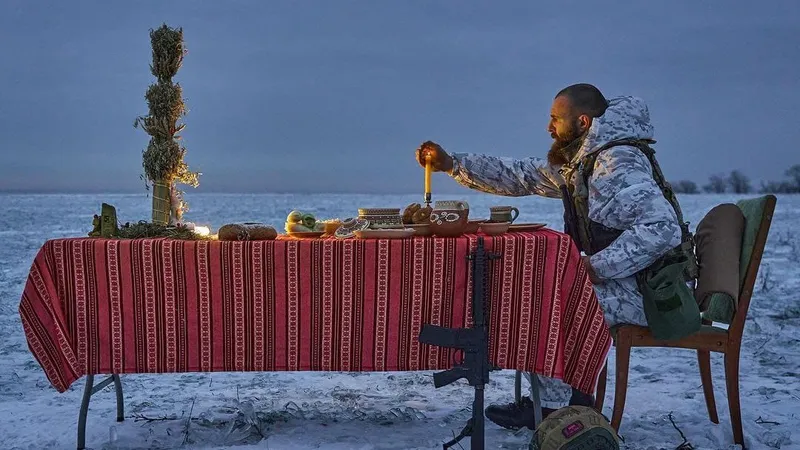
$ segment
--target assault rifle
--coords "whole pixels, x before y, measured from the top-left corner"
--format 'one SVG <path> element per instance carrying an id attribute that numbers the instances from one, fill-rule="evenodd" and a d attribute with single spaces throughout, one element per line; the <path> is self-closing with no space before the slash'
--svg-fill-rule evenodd
<path id="1" fill-rule="evenodd" d="M 484 386 L 489 380 L 489 371 L 498 369 L 491 365 L 489 360 L 488 331 L 485 310 L 487 303 L 484 295 L 487 258 L 495 258 L 497 255 L 487 255 L 484 249 L 484 242 L 482 236 L 478 241 L 475 253 L 467 257 L 472 260 L 473 280 L 472 311 L 473 324 L 471 328 L 448 328 L 424 323 L 418 338 L 421 343 L 442 347 L 461 349 L 464 353 L 463 362 L 450 369 L 433 374 L 435 388 L 448 385 L 462 378 L 466 379 L 475 390 L 472 412 L 472 416 L 458 437 L 442 445 L 444 450 L 453 446 L 466 436 L 471 436 L 471 450 L 484 450 Z"/>

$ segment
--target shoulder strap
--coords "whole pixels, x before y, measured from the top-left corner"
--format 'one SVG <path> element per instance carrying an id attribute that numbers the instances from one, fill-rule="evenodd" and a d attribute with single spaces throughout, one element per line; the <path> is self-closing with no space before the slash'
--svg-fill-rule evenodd
<path id="1" fill-rule="evenodd" d="M 584 183 L 588 186 L 589 179 L 593 172 L 596 160 L 600 153 L 615 146 L 631 146 L 640 150 L 647 158 L 651 165 L 653 178 L 667 200 L 675 211 L 682 234 L 682 243 L 681 248 L 690 260 L 687 270 L 687 277 L 693 279 L 697 278 L 697 266 L 694 251 L 694 237 L 689 228 L 689 223 L 684 221 L 681 208 L 671 184 L 665 178 L 655 157 L 655 151 L 650 145 L 657 141 L 646 139 L 623 139 L 608 143 L 586 157 L 581 161 L 580 172 Z"/>

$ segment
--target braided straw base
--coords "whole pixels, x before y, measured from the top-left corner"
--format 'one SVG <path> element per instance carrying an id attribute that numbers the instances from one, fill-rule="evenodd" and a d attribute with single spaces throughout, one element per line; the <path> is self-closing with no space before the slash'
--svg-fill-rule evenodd
<path id="1" fill-rule="evenodd" d="M 152 224 L 169 225 L 171 210 L 171 202 L 170 189 L 168 184 L 161 182 L 155 182 L 153 186 L 152 219 Z"/>

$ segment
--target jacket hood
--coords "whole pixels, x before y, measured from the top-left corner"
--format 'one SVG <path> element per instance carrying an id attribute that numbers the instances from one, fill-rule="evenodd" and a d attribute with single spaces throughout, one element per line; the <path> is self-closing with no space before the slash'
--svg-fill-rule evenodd
<path id="1" fill-rule="evenodd" d="M 586 136 L 573 161 L 578 161 L 610 142 L 625 139 L 653 139 L 654 129 L 650 121 L 649 111 L 643 99 L 631 96 L 616 97 L 609 100 L 609 106 L 601 117 L 595 118 Z"/>

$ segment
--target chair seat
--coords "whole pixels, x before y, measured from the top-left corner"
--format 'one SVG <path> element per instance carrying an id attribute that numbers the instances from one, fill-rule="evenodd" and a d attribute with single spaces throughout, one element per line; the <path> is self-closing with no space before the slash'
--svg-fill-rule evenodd
<path id="1" fill-rule="evenodd" d="M 650 329 L 646 327 L 634 325 L 618 325 L 611 328 L 611 334 L 615 344 L 618 339 L 626 338 L 630 339 L 630 347 L 672 347 L 724 352 L 727 346 L 728 340 L 728 331 L 722 328 L 709 325 L 703 325 L 699 331 L 680 340 L 670 341 L 659 340 L 653 337 Z"/>

